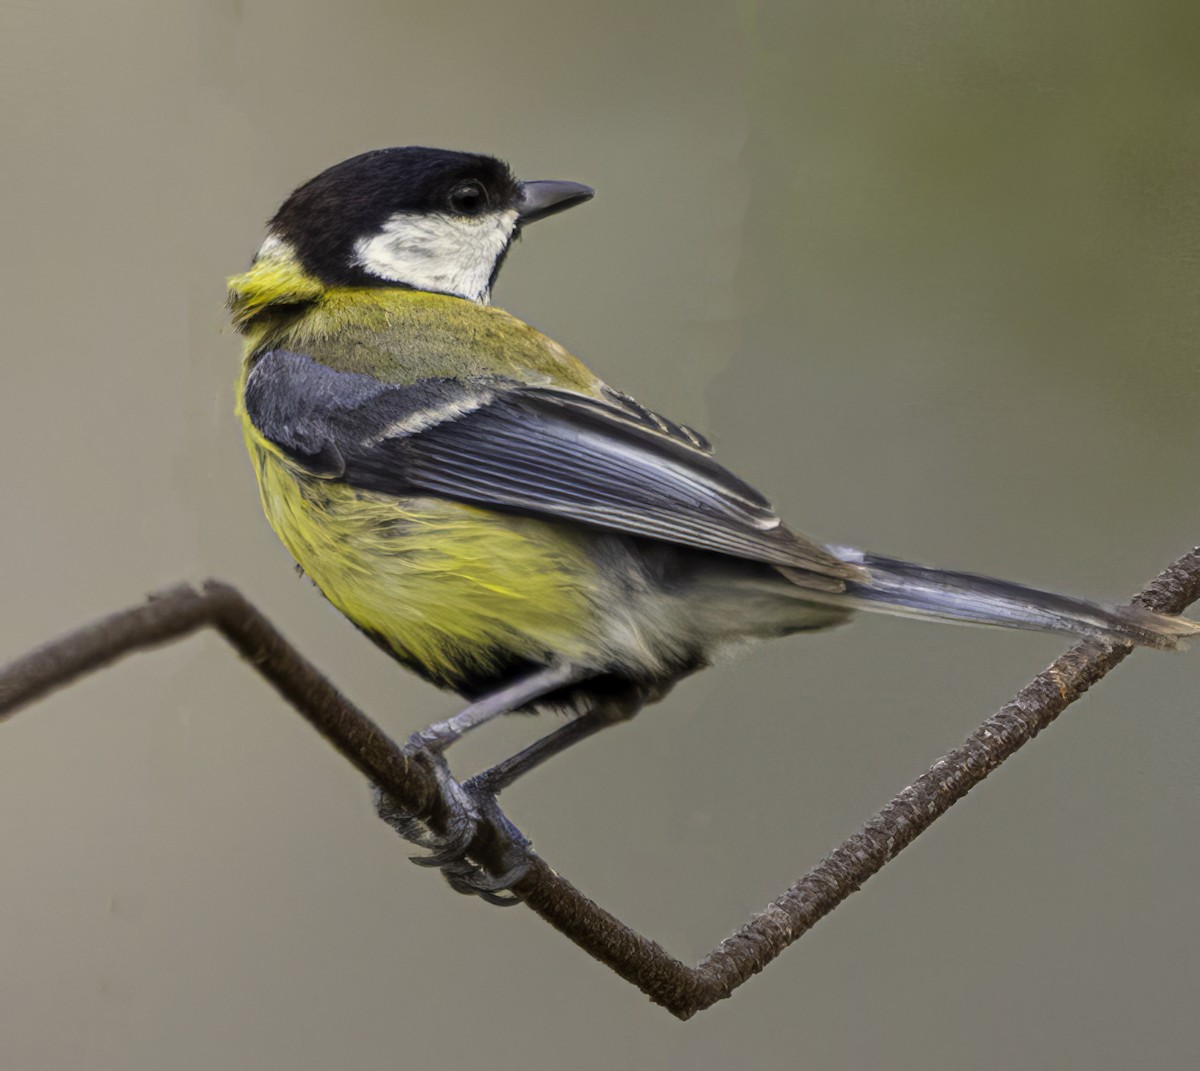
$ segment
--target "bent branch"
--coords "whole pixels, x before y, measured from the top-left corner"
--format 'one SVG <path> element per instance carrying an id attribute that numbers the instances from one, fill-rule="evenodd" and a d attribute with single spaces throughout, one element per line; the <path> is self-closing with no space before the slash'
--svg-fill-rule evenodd
<path id="1" fill-rule="evenodd" d="M 726 997 L 825 916 L 1131 652 L 1125 644 L 1090 639 L 1071 648 L 991 717 L 958 748 L 944 756 L 807 874 L 694 967 L 689 967 L 599 907 L 537 857 L 513 891 L 543 919 L 682 1020 Z M 211 581 L 199 592 L 184 586 L 151 598 L 147 604 L 112 615 L 36 650 L 0 671 L 0 717 L 130 653 L 159 646 L 206 627 L 215 628 L 352 765 L 406 809 L 438 831 L 445 825 L 432 775 L 410 758 L 287 642 L 259 611 L 230 586 Z M 1167 568 L 1134 599 L 1158 613 L 1180 613 L 1200 596 L 1200 550 L 1199 546 Z M 485 821 L 471 846 L 470 855 L 486 867 L 498 868 L 503 832 Z"/>

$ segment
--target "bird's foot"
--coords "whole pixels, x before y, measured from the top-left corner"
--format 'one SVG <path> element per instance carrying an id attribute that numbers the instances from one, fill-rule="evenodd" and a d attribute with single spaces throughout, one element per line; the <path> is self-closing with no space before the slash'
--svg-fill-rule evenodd
<path id="1" fill-rule="evenodd" d="M 489 903 L 506 906 L 519 902 L 521 898 L 510 890 L 528 873 L 531 863 L 530 842 L 502 811 L 493 796 L 471 796 L 494 836 L 499 865 L 493 870 L 462 857 L 439 865 L 444 877 L 450 887 L 461 893 L 478 895 Z M 412 859 L 420 865 L 429 865 L 423 857 Z"/>
<path id="2" fill-rule="evenodd" d="M 448 884 L 459 893 L 478 895 L 488 902 L 506 906 L 519 901 L 510 890 L 529 869 L 529 841 L 502 812 L 493 794 L 462 785 L 453 777 L 435 741 L 427 741 L 425 733 L 414 734 L 405 749 L 410 758 L 424 767 L 437 783 L 437 795 L 427 814 L 417 815 L 398 807 L 393 799 L 377 789 L 376 812 L 401 836 L 429 853 L 411 857 L 414 864 L 440 868 Z M 486 867 L 468 858 L 468 850 L 482 833 L 491 835 L 493 856 L 499 855 L 499 866 Z"/>
<path id="3" fill-rule="evenodd" d="M 420 865 L 437 866 L 462 858 L 476 835 L 481 815 L 473 800 L 452 775 L 446 761 L 437 748 L 429 746 L 423 734 L 414 734 L 404 749 L 406 755 L 432 777 L 436 785 L 436 794 L 426 813 L 417 814 L 399 809 L 391 798 L 379 792 L 376 804 L 379 815 L 405 839 L 431 854 L 413 857 Z"/>

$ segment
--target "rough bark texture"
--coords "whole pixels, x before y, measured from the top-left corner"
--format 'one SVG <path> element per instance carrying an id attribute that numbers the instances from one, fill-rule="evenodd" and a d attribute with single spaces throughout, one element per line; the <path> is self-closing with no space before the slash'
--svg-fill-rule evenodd
<path id="1" fill-rule="evenodd" d="M 789 889 L 691 968 L 596 905 L 537 857 L 513 891 L 545 921 L 683 1020 L 725 997 L 772 960 L 847 897 L 1132 651 L 1127 645 L 1092 640 L 1072 647 L 993 715 L 958 748 L 944 756 Z M 261 613 L 229 586 L 211 581 L 199 592 L 184 586 L 151 598 L 150 602 L 91 624 L 16 661 L 0 672 L 0 717 L 131 652 L 159 646 L 206 626 L 216 628 L 352 765 L 407 810 L 437 830 L 446 824 L 434 778 L 425 766 L 409 757 L 287 642 Z M 1200 546 L 1169 566 L 1135 598 L 1138 603 L 1159 612 L 1180 613 L 1200 596 Z M 471 845 L 470 855 L 485 866 L 500 866 L 503 830 L 485 821 Z"/>

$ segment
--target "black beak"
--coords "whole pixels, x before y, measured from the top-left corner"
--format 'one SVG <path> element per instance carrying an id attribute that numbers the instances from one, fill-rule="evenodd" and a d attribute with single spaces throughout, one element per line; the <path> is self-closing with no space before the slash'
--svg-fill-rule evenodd
<path id="1" fill-rule="evenodd" d="M 568 181 L 542 180 L 521 183 L 521 198 L 517 206 L 519 223 L 524 224 L 545 218 L 591 199 L 594 195 L 594 190 L 586 185 Z"/>

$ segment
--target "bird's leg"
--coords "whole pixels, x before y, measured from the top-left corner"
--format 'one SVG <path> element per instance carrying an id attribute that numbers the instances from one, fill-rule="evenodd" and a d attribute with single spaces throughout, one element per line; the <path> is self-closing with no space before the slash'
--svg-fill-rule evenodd
<path id="1" fill-rule="evenodd" d="M 507 891 L 527 872 L 529 841 L 504 813 L 496 800 L 498 793 L 522 775 L 575 743 L 628 716 L 625 712 L 615 715 L 611 707 L 599 706 L 590 710 L 543 737 L 508 759 L 499 763 L 461 785 L 449 778 L 442 786 L 460 809 L 459 814 L 470 814 L 470 820 L 447 823 L 450 828 L 457 827 L 466 839 L 432 838 L 426 833 L 418 838 L 406 833 L 409 839 L 434 850 L 431 855 L 411 857 L 419 865 L 439 867 L 447 881 L 457 892 L 477 894 L 491 903 L 506 905 L 516 901 Z M 499 873 L 491 874 L 464 857 L 480 817 L 485 815 L 503 837 L 503 866 Z M 399 830 L 395 818 L 380 811 L 381 815 Z M 440 755 L 431 755 L 432 761 L 445 765 Z"/>
<path id="2" fill-rule="evenodd" d="M 461 829 L 470 833 L 465 841 L 455 845 L 448 836 L 444 842 L 433 843 L 427 836 L 418 843 L 435 850 L 431 855 L 412 858 L 419 865 L 439 866 L 448 883 L 458 892 L 475 894 L 492 903 L 506 905 L 517 901 L 511 893 L 506 893 L 527 871 L 529 863 L 529 841 L 499 807 L 496 796 L 519 777 L 576 743 L 619 721 L 629 718 L 636 708 L 614 708 L 611 704 L 594 707 L 505 760 L 476 775 L 460 786 L 451 780 L 447 786 L 464 809 L 475 817 L 473 822 L 460 824 Z M 499 873 L 491 874 L 464 857 L 478 818 L 485 815 L 503 835 L 503 867 Z M 432 755 L 434 761 L 444 763 L 440 756 Z M 394 820 L 384 815 L 395 828 L 399 829 Z"/>
<path id="3" fill-rule="evenodd" d="M 426 766 L 437 786 L 442 832 L 434 832 L 429 823 L 432 813 L 420 816 L 399 807 L 392 798 L 377 788 L 375 794 L 375 805 L 378 815 L 401 836 L 413 844 L 430 852 L 429 856 L 412 856 L 413 860 L 426 865 L 435 865 L 461 858 L 474 837 L 480 815 L 475 802 L 452 776 L 443 757 L 431 752 L 415 752 L 412 757 L 414 761 Z"/>
<path id="4" fill-rule="evenodd" d="M 594 707 L 531 744 L 518 753 L 471 778 L 462 785 L 463 789 L 476 799 L 496 796 L 519 777 L 575 744 L 622 719 L 613 717 L 604 707 Z"/>
<path id="5" fill-rule="evenodd" d="M 471 703 L 457 714 L 440 722 L 434 723 L 410 737 L 409 749 L 431 751 L 439 754 L 469 731 L 500 715 L 517 709 L 559 688 L 582 679 L 587 673 L 576 666 L 566 665 L 545 667 Z"/>
<path id="6" fill-rule="evenodd" d="M 502 892 L 520 879 L 528 865 L 524 850 L 529 842 L 502 812 L 492 795 L 470 793 L 454 779 L 442 754 L 447 747 L 475 727 L 586 676 L 585 672 L 569 665 L 547 667 L 477 700 L 449 719 L 434 724 L 411 736 L 405 750 L 413 759 L 427 765 L 438 786 L 438 808 L 443 829 L 435 832 L 424 817 L 399 810 L 383 793 L 377 793 L 376 808 L 379 815 L 403 837 L 430 853 L 412 858 L 416 864 L 439 867 L 452 887 L 461 892 L 477 894 L 494 904 L 514 902 Z M 506 861 L 503 872 L 495 877 L 464 857 L 478 830 L 481 819 L 486 816 L 505 838 Z"/>

